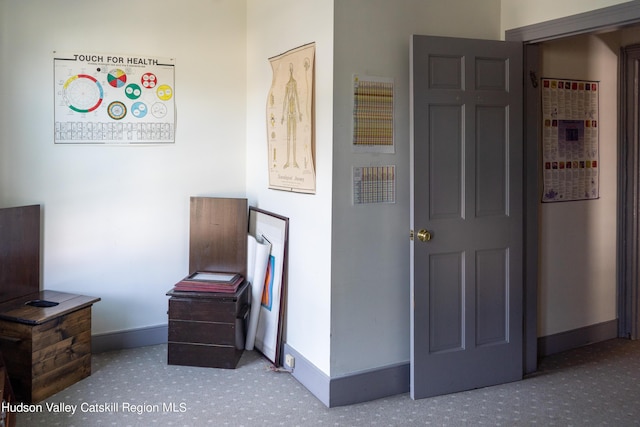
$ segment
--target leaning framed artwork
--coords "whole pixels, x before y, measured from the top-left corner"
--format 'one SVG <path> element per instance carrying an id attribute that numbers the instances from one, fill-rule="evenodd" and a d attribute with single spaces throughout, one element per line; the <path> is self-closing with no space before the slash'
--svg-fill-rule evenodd
<path id="1" fill-rule="evenodd" d="M 261 299 L 255 341 L 255 348 L 265 355 L 275 366 L 282 366 L 280 361 L 284 320 L 286 305 L 288 234 L 288 218 L 263 210 L 253 207 L 249 207 L 249 234 L 254 237 L 260 242 L 268 242 L 271 246 Z"/>

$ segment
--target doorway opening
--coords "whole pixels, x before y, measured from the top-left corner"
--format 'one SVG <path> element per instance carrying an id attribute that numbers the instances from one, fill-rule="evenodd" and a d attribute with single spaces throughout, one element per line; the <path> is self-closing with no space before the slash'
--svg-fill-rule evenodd
<path id="1" fill-rule="evenodd" d="M 539 176 L 541 131 L 540 118 L 540 92 L 536 83 L 541 76 L 540 45 L 543 41 L 557 40 L 575 35 L 618 30 L 640 23 L 640 5 L 634 1 L 581 14 L 507 31 L 506 40 L 523 42 L 525 50 L 525 77 L 527 81 L 525 85 L 525 172 L 525 276 L 524 280 L 525 310 L 525 372 L 533 372 L 537 369 L 538 346 L 539 272 L 540 228 L 539 224 L 540 192 Z M 623 272 L 636 265 L 639 257 L 638 239 L 628 241 L 628 232 L 619 226 L 633 220 L 622 208 L 624 201 L 620 194 L 621 184 L 627 177 L 622 175 L 622 171 L 628 172 L 626 167 L 619 167 L 617 179 L 618 185 L 617 211 L 618 225 L 616 237 L 618 243 L 617 272 Z M 638 290 L 640 286 L 636 275 L 625 278 L 624 288 L 620 273 L 617 277 L 618 315 L 619 319 L 627 315 L 621 310 L 621 306 L 636 307 L 634 320 L 637 326 L 638 309 Z M 621 156 L 623 144 L 620 140 L 623 133 L 618 125 L 618 155 Z M 624 241 L 631 252 L 622 256 L 620 245 Z M 633 212 L 640 211 L 640 202 L 636 196 L 634 200 Z M 636 177 L 634 183 L 638 186 L 637 170 L 638 166 L 636 161 Z"/>

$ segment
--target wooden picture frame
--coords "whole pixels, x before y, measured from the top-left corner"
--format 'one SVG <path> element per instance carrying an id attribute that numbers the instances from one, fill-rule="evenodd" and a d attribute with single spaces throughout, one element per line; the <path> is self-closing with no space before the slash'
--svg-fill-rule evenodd
<path id="1" fill-rule="evenodd" d="M 276 367 L 281 366 L 282 340 L 286 307 L 288 256 L 288 227 L 289 219 L 285 217 L 253 207 L 249 207 L 249 234 L 253 236 L 259 241 L 268 241 L 271 245 L 271 249 L 261 302 L 255 341 L 255 348 L 265 355 Z"/>

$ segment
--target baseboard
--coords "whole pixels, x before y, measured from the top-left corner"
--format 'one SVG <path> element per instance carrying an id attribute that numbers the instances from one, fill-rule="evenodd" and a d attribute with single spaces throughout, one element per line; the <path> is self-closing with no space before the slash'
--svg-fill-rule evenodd
<path id="1" fill-rule="evenodd" d="M 365 402 L 374 400 L 389 396 L 406 393 L 410 392 L 410 365 L 409 362 L 358 373 L 352 374 L 342 377 L 332 379 L 330 385 L 330 407 L 342 406 Z"/>
<path id="2" fill-rule="evenodd" d="M 331 378 L 322 372 L 286 343 L 284 349 L 285 354 L 290 354 L 295 357 L 295 366 L 291 374 L 327 407 L 334 407 L 362 403 L 389 396 L 409 392 L 410 366 L 408 362 L 334 378 Z"/>
<path id="3" fill-rule="evenodd" d="M 286 343 L 284 345 L 284 354 L 291 354 L 295 359 L 295 366 L 291 371 L 293 377 L 297 380 L 327 407 L 330 407 L 330 378 L 293 348 Z"/>
<path id="4" fill-rule="evenodd" d="M 618 319 L 577 329 L 538 338 L 538 356 L 542 357 L 590 344 L 616 338 L 618 337 Z"/>
<path id="5" fill-rule="evenodd" d="M 108 333 L 92 335 L 92 352 L 96 353 L 153 345 L 162 344 L 167 342 L 168 332 L 168 325 L 155 326 Z"/>

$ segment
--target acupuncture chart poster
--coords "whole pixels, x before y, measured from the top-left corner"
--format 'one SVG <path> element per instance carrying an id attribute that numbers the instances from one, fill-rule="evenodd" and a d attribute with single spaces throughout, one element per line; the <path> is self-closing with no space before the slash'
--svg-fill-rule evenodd
<path id="1" fill-rule="evenodd" d="M 597 199 L 599 195 L 599 137 L 598 126 L 599 82 L 551 78 L 542 78 L 543 172 L 543 202 L 553 202 Z"/>
<path id="2" fill-rule="evenodd" d="M 363 152 L 394 153 L 394 80 L 390 78 L 353 74 L 353 96 L 352 141 L 354 151 Z"/>
<path id="3" fill-rule="evenodd" d="M 174 59 L 135 55 L 113 54 L 71 53 L 54 52 L 54 102 L 55 144 L 157 144 L 174 143 L 176 119 L 174 88 Z"/>

